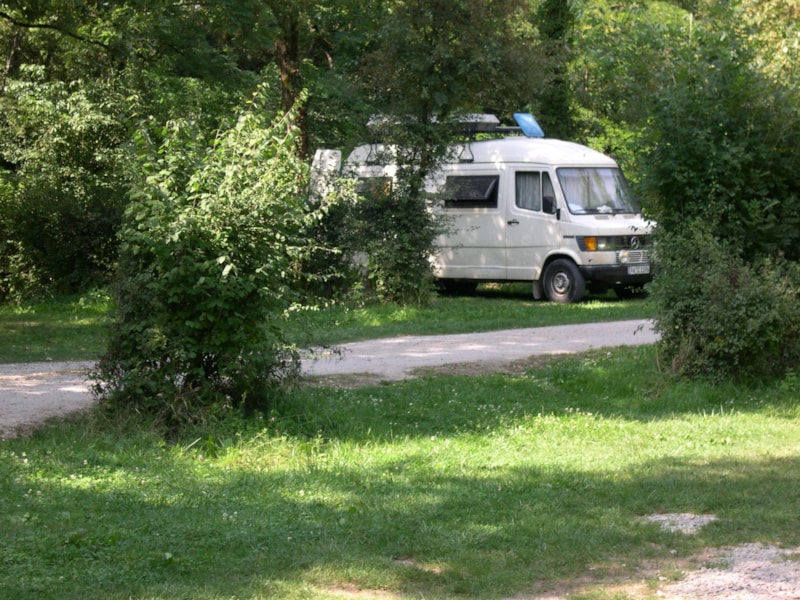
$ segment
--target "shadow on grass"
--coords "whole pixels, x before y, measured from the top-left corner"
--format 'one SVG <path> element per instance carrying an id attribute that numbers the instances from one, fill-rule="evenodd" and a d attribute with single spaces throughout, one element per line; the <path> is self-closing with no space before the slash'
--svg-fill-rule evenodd
<path id="1" fill-rule="evenodd" d="M 511 376 L 429 378 L 355 390 L 300 388 L 281 405 L 282 417 L 226 443 L 215 437 L 180 450 L 142 434 L 119 437 L 88 431 L 80 425 L 43 430 L 32 438 L 0 444 L 0 598 L 107 598 L 334 597 L 334 590 L 384 590 L 385 597 L 500 598 L 522 593 L 539 583 L 579 577 L 611 565 L 629 565 L 651 559 L 663 564 L 707 546 L 760 542 L 794 546 L 800 544 L 795 515 L 800 514 L 800 458 L 790 455 L 796 435 L 797 394 L 779 386 L 766 389 L 675 384 L 654 373 L 654 349 L 643 347 L 612 353 L 592 352 Z M 640 517 L 664 511 L 715 515 L 719 519 L 693 537 L 665 532 Z M 751 446 L 750 434 L 759 435 L 764 445 Z"/>

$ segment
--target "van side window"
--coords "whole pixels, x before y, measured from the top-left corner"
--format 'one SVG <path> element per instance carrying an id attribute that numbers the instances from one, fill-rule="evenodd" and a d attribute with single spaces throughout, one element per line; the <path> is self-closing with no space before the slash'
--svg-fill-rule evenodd
<path id="1" fill-rule="evenodd" d="M 442 195 L 445 208 L 496 208 L 498 204 L 498 193 L 499 175 L 475 175 L 473 176 L 447 176 Z"/>
<path id="2" fill-rule="evenodd" d="M 542 179 L 542 193 L 543 197 L 550 197 L 555 198 L 555 193 L 553 185 L 550 178 L 549 174 L 545 172 Z"/>
<path id="3" fill-rule="evenodd" d="M 542 177 L 542 186 L 543 208 L 544 212 L 551 214 L 557 214 L 555 194 L 554 188 L 550 178 L 549 174 L 545 172 Z"/>
<path id="4" fill-rule="evenodd" d="M 552 206 L 554 206 L 555 192 L 548 172 L 536 172 L 520 171 L 515 174 L 515 202 L 517 207 L 527 210 L 537 211 L 541 211 L 544 203 L 545 211 L 550 211 Z M 549 203 L 542 201 L 546 198 L 550 198 Z"/>
<path id="5" fill-rule="evenodd" d="M 541 181 L 541 174 L 538 172 L 517 172 L 515 178 L 515 198 L 516 206 L 522 209 L 540 211 L 542 206 Z"/>

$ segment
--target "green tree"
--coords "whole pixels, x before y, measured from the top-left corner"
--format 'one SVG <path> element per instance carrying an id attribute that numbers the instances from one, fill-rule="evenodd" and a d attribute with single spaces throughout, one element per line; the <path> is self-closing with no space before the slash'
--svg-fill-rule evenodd
<path id="1" fill-rule="evenodd" d="M 706 22 L 695 26 L 694 39 L 673 71 L 672 85 L 665 86 L 654 104 L 649 132 L 647 162 L 647 190 L 657 220 L 664 230 L 679 230 L 685 221 L 702 219 L 717 237 L 732 243 L 746 257 L 783 254 L 793 260 L 800 259 L 800 184 L 796 175 L 800 167 L 800 157 L 794 150 L 800 143 L 800 106 L 795 89 L 785 87 L 783 82 L 766 76 L 758 68 L 757 56 L 749 40 L 735 31 L 724 30 L 716 23 Z"/>
<path id="2" fill-rule="evenodd" d="M 185 121 L 172 124 L 157 157 L 144 156 L 148 177 L 138 183 L 135 196 L 126 213 L 121 235 L 120 278 L 115 292 L 119 310 L 113 327 L 109 349 L 95 374 L 97 394 L 112 408 L 150 414 L 170 430 L 208 416 L 209 411 L 228 405 L 251 409 L 268 407 L 270 389 L 297 369 L 297 359 L 284 337 L 283 320 L 303 286 L 302 260 L 309 251 L 306 232 L 320 216 L 306 205 L 306 167 L 297 157 L 298 134 L 293 112 L 270 123 L 260 95 L 233 126 L 206 143 L 204 135 Z"/>
<path id="3" fill-rule="evenodd" d="M 650 117 L 642 190 L 648 194 L 651 210 L 658 221 L 658 262 L 653 290 L 658 310 L 657 327 L 662 335 L 661 346 L 668 364 L 680 372 L 717 378 L 778 376 L 794 366 L 798 357 L 800 280 L 796 263 L 800 257 L 800 184 L 797 178 L 800 160 L 794 149 L 800 141 L 800 105 L 793 76 L 777 77 L 777 64 L 765 68 L 763 48 L 742 25 L 742 14 L 738 7 L 723 7 L 694 22 L 691 40 L 676 55 L 670 84 L 663 87 Z"/>
<path id="4" fill-rule="evenodd" d="M 549 59 L 552 76 L 542 92 L 540 106 L 536 116 L 539 122 L 550 137 L 572 139 L 575 132 L 575 120 L 573 96 L 569 80 L 569 67 L 573 52 L 573 39 L 575 23 L 575 12 L 571 0 L 543 0 L 536 12 L 536 20 L 541 33 L 546 54 Z"/>
<path id="5" fill-rule="evenodd" d="M 357 229 L 373 237 L 362 241 L 362 248 L 369 256 L 369 277 L 374 287 L 385 299 L 426 302 L 433 288 L 428 257 L 440 226 L 431 222 L 422 183 L 435 170 L 453 143 L 463 138 L 457 119 L 466 113 L 492 111 L 506 116 L 531 102 L 548 76 L 548 58 L 540 42 L 529 3 L 518 0 L 504 0 L 497 2 L 393 0 L 384 2 L 385 18 L 370 37 L 358 73 L 363 95 L 381 118 L 368 135 L 392 149 L 398 172 L 393 192 L 368 199 L 356 216 L 364 226 Z"/>
<path id="6" fill-rule="evenodd" d="M 70 291 L 106 282 L 116 256 L 116 235 L 127 198 L 133 161 L 127 150 L 133 130 L 146 125 L 154 136 L 168 119 L 190 116 L 211 131 L 231 113 L 232 105 L 256 84 L 256 74 L 246 68 L 262 68 L 254 52 L 246 5 L 217 2 L 200 5 L 178 4 L 168 1 L 142 3 L 136 0 L 116 3 L 54 2 L 44 0 L 32 3 L 0 3 L 0 51 L 4 59 L 0 91 L 0 178 L 4 182 L 0 207 L 7 242 L 0 249 L 0 298 L 9 297 L 12 284 L 17 296 L 24 281 L 33 288 L 37 283 L 56 291 Z"/>
<path id="7" fill-rule="evenodd" d="M 120 100 L 120 91 L 109 85 L 95 85 L 91 82 L 77 82 L 71 85 L 55 81 L 50 83 L 44 78 L 43 67 L 24 67 L 15 79 L 7 82 L 5 92 L 0 98 L 0 110 L 4 115 L 3 137 L 0 141 L 0 153 L 6 166 L 0 175 L 7 185 L 3 192 L 3 209 L 8 226 L 6 234 L 15 245 L 6 250 L 18 256 L 18 265 L 34 266 L 40 282 L 56 291 L 72 292 L 102 278 L 110 271 L 116 256 L 115 237 L 125 203 L 124 153 L 121 148 L 128 138 L 127 128 L 108 107 Z M 10 270 L 0 274 L 0 296 L 7 296 L 9 289 L 3 290 L 3 280 L 9 281 L 20 275 Z"/>
<path id="8" fill-rule="evenodd" d="M 637 144 L 652 112 L 653 102 L 661 95 L 661 88 L 671 81 L 673 68 L 681 48 L 687 44 L 691 33 L 691 15 L 678 6 L 660 2 L 633 3 L 596 1 L 575 4 L 576 11 L 572 62 L 570 66 L 570 84 L 575 106 L 576 138 L 597 149 L 614 155 L 634 181 L 638 179 L 640 159 Z"/>
<path id="9" fill-rule="evenodd" d="M 449 1 L 395 0 L 385 2 L 386 17 L 370 39 L 360 72 L 365 92 L 373 103 L 389 115 L 414 117 L 421 123 L 429 122 L 431 118 L 445 118 L 459 113 L 488 111 L 507 116 L 536 99 L 544 83 L 549 77 L 547 55 L 530 5 L 522 0 L 504 0 L 489 3 L 471 2 L 467 0 Z"/>

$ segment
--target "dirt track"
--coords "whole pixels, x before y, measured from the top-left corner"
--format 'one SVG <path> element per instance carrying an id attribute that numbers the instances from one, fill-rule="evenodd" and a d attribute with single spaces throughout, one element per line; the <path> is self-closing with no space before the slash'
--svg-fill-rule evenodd
<path id="1" fill-rule="evenodd" d="M 417 369 L 474 363 L 491 363 L 499 366 L 534 356 L 568 354 L 586 351 L 593 348 L 648 344 L 657 341 L 649 320 L 632 320 L 628 321 L 506 330 L 489 332 L 435 336 L 407 336 L 346 344 L 333 351 L 320 351 L 314 360 L 304 362 L 304 373 L 315 376 L 328 376 L 346 374 L 368 374 L 386 380 L 400 379 L 412 376 Z"/>
<path id="2" fill-rule="evenodd" d="M 500 367 L 513 361 L 533 356 L 573 353 L 597 347 L 653 343 L 656 339 L 648 321 L 626 321 L 620 322 L 497 331 L 484 333 L 440 336 L 410 336 L 345 344 L 334 350 L 323 350 L 307 354 L 302 364 L 305 375 L 320 377 L 355 375 L 365 382 L 400 379 L 413 376 L 416 369 L 431 367 L 445 369 L 449 366 L 480 363 Z M 89 407 L 93 401 L 88 391 L 88 373 L 93 363 L 53 363 L 0 365 L 0 438 L 7 438 L 27 432 L 43 421 Z"/>
<path id="3" fill-rule="evenodd" d="M 91 407 L 93 399 L 89 392 L 88 373 L 93 365 L 88 362 L 73 362 L 65 363 L 53 362 L 0 365 L 0 438 L 4 439 L 27 433 L 41 423 L 48 419 Z"/>

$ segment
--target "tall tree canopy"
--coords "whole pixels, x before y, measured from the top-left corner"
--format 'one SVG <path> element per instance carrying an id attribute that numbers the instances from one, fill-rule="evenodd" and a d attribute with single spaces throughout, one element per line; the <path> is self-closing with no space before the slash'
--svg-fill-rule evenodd
<path id="1" fill-rule="evenodd" d="M 399 0 L 211 0 L 197 4 L 171 0 L 100 2 L 40 0 L 0 2 L 0 229 L 4 243 L 0 255 L 0 296 L 7 297 L 32 277 L 64 289 L 76 289 L 106 273 L 115 260 L 114 232 L 118 229 L 136 162 L 130 155 L 130 140 L 140 134 L 160 143 L 167 121 L 187 117 L 208 133 L 226 124 L 262 81 L 265 111 L 288 112 L 304 89 L 308 91 L 306 104 L 296 109 L 300 156 L 308 156 L 318 146 L 346 147 L 368 139 L 364 124 L 372 114 L 411 118 L 421 125 L 464 112 L 493 112 L 505 117 L 522 108 L 538 114 L 547 133 L 580 140 L 617 155 L 635 181 L 645 178 L 641 142 L 653 145 L 654 116 L 667 104 L 679 105 L 680 81 L 691 64 L 720 64 L 711 52 L 695 52 L 700 42 L 718 36 L 715 53 L 742 50 L 763 98 L 783 98 L 787 116 L 792 114 L 798 83 L 797 0 L 778 0 L 767 3 L 700 1 L 595 2 L 554 0 L 443 1 Z M 440 147 L 448 141 L 421 129 L 405 128 L 406 141 Z M 754 128 L 773 110 L 767 107 L 750 117 Z"/>
<path id="2" fill-rule="evenodd" d="M 548 80 L 547 58 L 542 48 L 530 5 L 523 0 L 501 0 L 494 2 L 477 2 L 469 0 L 446 1 L 396 0 L 385 2 L 386 14 L 370 43 L 360 72 L 363 83 L 375 104 L 392 114 L 410 114 L 424 118 L 443 117 L 465 111 L 486 110 L 502 114 L 510 114 L 539 96 Z"/>

